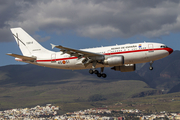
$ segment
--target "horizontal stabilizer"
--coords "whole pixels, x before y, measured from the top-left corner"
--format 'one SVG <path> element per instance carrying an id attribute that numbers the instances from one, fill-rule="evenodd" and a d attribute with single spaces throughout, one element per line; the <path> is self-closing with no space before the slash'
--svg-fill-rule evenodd
<path id="1" fill-rule="evenodd" d="M 7 53 L 7 55 L 18 58 L 22 59 L 24 61 L 33 61 L 37 59 L 33 57 L 29 57 L 15 54 L 11 53 Z"/>

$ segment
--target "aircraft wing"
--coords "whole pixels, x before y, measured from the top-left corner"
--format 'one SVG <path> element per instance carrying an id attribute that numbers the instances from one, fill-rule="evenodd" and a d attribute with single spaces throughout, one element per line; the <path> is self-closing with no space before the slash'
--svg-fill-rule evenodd
<path id="1" fill-rule="evenodd" d="M 55 47 L 61 49 L 60 51 L 62 51 L 64 53 L 70 54 L 70 55 L 78 57 L 80 56 L 87 57 L 101 56 L 105 56 L 103 54 L 95 53 L 81 50 L 74 49 L 61 46 L 62 45 L 56 45 L 50 44 L 52 45 L 52 49 Z"/>
<path id="2" fill-rule="evenodd" d="M 33 57 L 29 57 L 15 54 L 11 53 L 7 53 L 7 55 L 17 58 L 19 58 L 25 61 L 33 61 L 37 59 Z"/>

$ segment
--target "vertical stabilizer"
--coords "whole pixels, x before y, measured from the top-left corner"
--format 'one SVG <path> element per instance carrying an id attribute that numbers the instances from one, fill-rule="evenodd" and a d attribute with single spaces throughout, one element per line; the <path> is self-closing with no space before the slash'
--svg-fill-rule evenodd
<path id="1" fill-rule="evenodd" d="M 42 53 L 47 53 L 52 52 L 48 50 L 43 47 L 34 39 L 27 33 L 21 28 L 11 28 L 11 31 L 21 51 L 24 56 L 30 56 L 35 55 L 35 56 Z"/>

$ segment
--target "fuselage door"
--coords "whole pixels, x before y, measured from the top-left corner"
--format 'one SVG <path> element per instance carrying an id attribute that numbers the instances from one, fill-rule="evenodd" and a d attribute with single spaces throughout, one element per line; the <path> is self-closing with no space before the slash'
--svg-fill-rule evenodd
<path id="1" fill-rule="evenodd" d="M 56 63 L 56 54 L 54 53 L 52 54 L 51 55 L 51 63 Z"/>
<path id="2" fill-rule="evenodd" d="M 154 52 L 154 49 L 153 44 L 148 44 L 148 51 L 150 52 Z"/>

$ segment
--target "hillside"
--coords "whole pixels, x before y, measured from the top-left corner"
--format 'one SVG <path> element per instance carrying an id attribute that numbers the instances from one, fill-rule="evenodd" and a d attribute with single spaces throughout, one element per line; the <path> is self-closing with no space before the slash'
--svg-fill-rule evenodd
<path id="1" fill-rule="evenodd" d="M 43 105 L 47 103 L 52 103 L 58 105 L 61 109 L 60 113 L 64 113 L 68 111 L 72 111 L 81 109 L 85 109 L 96 106 L 99 107 L 105 104 L 111 104 L 115 101 L 130 98 L 135 95 L 144 91 L 150 91 L 154 89 L 148 87 L 148 85 L 142 81 L 134 80 L 120 80 L 114 78 L 113 80 L 103 79 L 97 78 L 96 76 L 84 75 L 83 74 L 84 71 L 65 71 L 61 70 L 56 73 L 56 70 L 47 68 L 42 69 L 44 73 L 37 75 L 41 71 L 41 67 L 29 65 L 25 65 L 21 66 L 9 66 L 3 68 L 5 74 L 0 74 L 3 76 L 0 82 L 0 109 L 8 109 L 20 107 L 28 107 L 33 106 L 38 104 Z M 13 70 L 15 73 L 10 74 Z M 42 78 L 38 76 L 42 74 Z M 28 72 L 24 71 L 28 69 Z M 99 101 L 101 103 L 95 103 Z M 71 73 L 72 76 L 68 75 Z M 67 76 L 70 76 L 68 79 Z"/>
<path id="2" fill-rule="evenodd" d="M 0 85 L 5 85 L 11 83 L 18 85 L 22 85 L 31 86 L 37 85 L 44 84 L 45 81 L 49 82 L 53 82 L 53 81 L 66 79 L 77 78 L 84 78 L 101 79 L 109 81 L 120 80 L 144 80 L 135 72 L 131 72 L 123 73 L 116 71 L 111 70 L 110 68 L 106 68 L 105 71 L 107 73 L 108 77 L 105 79 L 101 78 L 97 78 L 97 77 L 98 76 L 89 74 L 88 70 L 79 70 L 73 71 L 69 70 L 55 69 L 37 66 L 29 64 L 25 65 L 11 65 L 0 67 Z"/>
<path id="3" fill-rule="evenodd" d="M 167 92 L 175 86 L 180 83 L 180 51 L 174 51 L 171 55 L 165 58 L 158 60 L 153 63 L 153 67 L 154 67 L 153 71 L 151 71 L 147 68 L 149 68 L 149 63 L 146 63 L 140 70 L 136 71 L 149 86 L 156 89 L 163 90 L 165 91 L 165 93 Z"/>
<path id="4" fill-rule="evenodd" d="M 144 65 L 138 65 L 138 70 L 134 72 L 130 72 L 124 73 L 118 71 L 114 71 L 109 68 L 105 68 L 105 72 L 107 73 L 107 79 L 99 78 L 95 75 L 90 75 L 87 70 L 76 70 L 76 71 L 56 69 L 41 67 L 29 64 L 25 65 L 11 65 L 0 67 L 0 109 L 8 109 L 18 107 L 24 107 L 33 106 L 38 104 L 42 105 L 48 103 L 52 103 L 60 106 L 62 114 L 68 111 L 71 111 L 93 107 L 99 107 L 103 105 L 107 105 L 115 103 L 118 101 L 121 101 L 129 99 L 135 100 L 136 99 L 141 99 L 147 96 L 158 95 L 169 92 L 169 93 L 176 92 L 180 91 L 180 55 L 180 51 L 175 51 L 169 56 L 163 59 L 154 62 L 153 66 L 155 70 L 151 71 L 149 69 L 149 62 Z"/>
<path id="5" fill-rule="evenodd" d="M 161 90 L 163 89 L 167 91 L 174 87 L 176 85 L 180 83 L 180 55 L 180 51 L 174 51 L 170 56 L 154 62 L 153 66 L 155 70 L 151 71 L 149 69 L 149 63 L 146 63 L 144 66 L 138 65 L 138 69 L 140 69 L 134 72 L 130 72 L 124 73 L 118 71 L 114 71 L 109 68 L 105 68 L 105 73 L 107 73 L 107 78 L 102 80 L 112 80 L 110 81 L 119 80 L 140 80 L 146 82 L 150 87 L 155 88 Z M 55 80 L 67 79 L 79 77 L 83 77 L 85 76 L 89 78 L 98 79 L 95 75 L 90 75 L 87 70 L 74 70 L 76 71 L 66 70 L 56 69 L 41 67 L 33 65 L 28 64 L 26 65 L 11 65 L 0 67 L 0 85 L 4 85 L 9 83 L 13 83 L 18 85 L 21 84 L 29 86 L 27 85 L 35 85 L 42 84 L 43 81 L 51 81 L 51 82 Z"/>
<path id="6" fill-rule="evenodd" d="M 180 95 L 179 97 L 180 92 L 176 92 L 178 93 L 165 94 L 161 95 L 156 95 L 143 97 L 135 98 L 127 98 L 129 99 L 119 101 L 115 103 L 110 106 L 109 107 L 109 108 L 114 109 L 123 109 L 121 108 L 128 109 L 138 109 L 150 113 L 154 113 L 162 111 L 171 112 L 179 112 L 180 102 Z"/>

